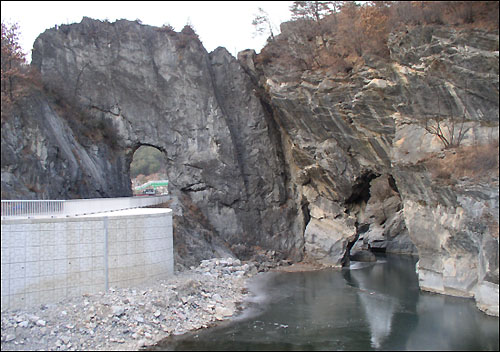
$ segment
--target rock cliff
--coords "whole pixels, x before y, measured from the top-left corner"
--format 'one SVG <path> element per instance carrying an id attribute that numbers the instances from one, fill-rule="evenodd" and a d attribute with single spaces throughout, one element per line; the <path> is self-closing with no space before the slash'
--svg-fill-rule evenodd
<path id="1" fill-rule="evenodd" d="M 392 34 L 389 40 L 390 60 L 366 56 L 364 64 L 347 73 L 324 72 L 320 74 L 306 71 L 299 75 L 290 73 L 278 64 L 249 65 L 252 52 L 241 54 L 241 63 L 257 78 L 266 91 L 286 147 L 285 157 L 289 166 L 296 199 L 307 206 L 310 218 L 304 233 L 306 257 L 332 266 L 346 261 L 346 249 L 371 248 L 403 253 L 419 253 L 418 271 L 422 289 L 459 296 L 475 297 L 479 307 L 490 314 L 498 316 L 498 34 L 474 30 L 457 30 L 441 26 L 426 26 Z M 447 148 L 441 137 L 454 142 L 459 148 Z M 467 157 L 474 160 L 457 168 L 454 164 Z M 430 133 L 432 126 L 441 128 L 442 135 Z M 452 170 L 469 171 L 466 175 L 453 174 Z M 288 35 L 284 26 L 282 35 Z"/>
<path id="2" fill-rule="evenodd" d="M 334 267 L 347 264 L 351 253 L 367 249 L 419 255 L 418 268 L 421 288 L 442 293 L 476 298 L 479 307 L 489 314 L 498 314 L 498 165 L 484 169 L 481 164 L 464 177 L 452 174 L 446 164 L 462 155 L 475 155 L 482 145 L 497 145 L 493 152 L 498 153 L 498 32 L 453 29 L 442 26 L 417 27 L 392 34 L 389 40 L 390 60 L 365 55 L 364 62 L 346 73 L 331 71 L 290 72 L 286 67 L 256 59 L 255 51 L 240 52 L 237 60 L 221 47 L 208 54 L 195 34 L 186 27 L 181 33 L 123 20 L 111 23 L 84 18 L 81 23 L 46 30 L 35 42 L 32 62 L 42 73 L 44 92 L 32 95 L 2 123 L 2 198 L 56 198 L 130 196 L 129 166 L 135 151 L 141 145 L 155 146 L 165 154 L 175 215 L 174 239 L 177 264 L 191 266 L 208 257 L 234 255 L 244 259 L 263 249 L 276 252 L 279 258 L 311 261 Z M 425 128 L 439 122 L 462 146 L 447 150 L 438 136 L 428 133 Z M 283 26 L 281 36 L 287 36 L 287 26 Z"/>
<path id="3" fill-rule="evenodd" d="M 123 20 L 111 24 L 84 18 L 81 23 L 47 30 L 35 41 L 32 64 L 40 70 L 46 94 L 37 101 L 36 111 L 22 111 L 25 116 L 9 119 L 2 127 L 2 190 L 4 198 L 34 198 L 111 197 L 131 195 L 129 169 L 134 152 L 141 145 L 155 146 L 165 154 L 178 229 L 175 233 L 179 264 L 193 265 L 208 257 L 232 252 L 243 257 L 250 255 L 252 246 L 275 250 L 297 259 L 301 257 L 301 219 L 297 220 L 295 205 L 288 196 L 285 184 L 286 177 L 277 130 L 265 107 L 254 92 L 255 88 L 235 58 L 222 48 L 208 54 L 192 30 L 186 29 L 179 33 Z M 28 157 L 19 162 L 19 150 L 24 150 Z M 17 119 L 36 126 L 26 129 Z M 34 183 L 31 189 L 19 186 Z"/>

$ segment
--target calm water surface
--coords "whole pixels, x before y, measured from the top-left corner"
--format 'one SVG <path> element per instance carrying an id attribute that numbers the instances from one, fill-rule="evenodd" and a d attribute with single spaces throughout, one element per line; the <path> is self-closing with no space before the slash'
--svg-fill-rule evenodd
<path id="1" fill-rule="evenodd" d="M 233 320 L 216 327 L 166 339 L 155 350 L 384 350 L 499 350 L 499 319 L 485 315 L 476 308 L 473 299 L 462 299 L 419 291 L 415 267 L 416 259 L 412 257 L 388 255 L 379 257 L 377 263 L 355 263 L 348 269 L 333 269 L 310 272 L 282 273 L 267 273 L 257 276 L 251 289 L 254 294 L 252 307 Z"/>

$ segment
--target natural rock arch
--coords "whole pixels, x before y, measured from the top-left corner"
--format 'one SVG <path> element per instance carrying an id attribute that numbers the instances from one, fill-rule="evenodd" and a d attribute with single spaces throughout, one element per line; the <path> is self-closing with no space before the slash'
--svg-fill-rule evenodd
<path id="1" fill-rule="evenodd" d="M 130 166 L 130 170 L 131 182 L 140 175 L 147 176 L 154 174 L 160 174 L 159 179 L 168 179 L 167 155 L 164 151 L 154 146 L 143 144 L 141 144 L 133 151 Z M 134 194 L 134 186 L 132 183 L 132 191 Z"/>
<path id="2" fill-rule="evenodd" d="M 113 167 L 107 170 L 94 163 L 98 174 L 107 172 L 106 179 L 115 178 L 117 174 L 128 175 L 133 153 L 140 145 L 153 145 L 167 155 L 170 183 L 173 192 L 175 216 L 201 216 L 204 220 L 197 219 L 208 232 L 222 241 L 219 248 L 248 253 L 247 248 L 257 245 L 300 257 L 301 235 L 301 220 L 295 220 L 297 211 L 294 202 L 287 196 L 286 171 L 280 152 L 279 139 L 271 138 L 275 127 L 258 97 L 250 80 L 234 57 L 221 47 L 209 55 L 193 33 L 174 33 L 124 20 L 108 23 L 84 18 L 81 23 L 47 30 L 39 36 L 34 45 L 32 64 L 40 69 L 45 88 L 61 100 L 70 102 L 72 109 L 81 112 L 88 121 L 102 121 L 113 126 L 114 133 L 113 144 L 100 157 Z M 103 184 L 104 196 L 129 196 L 130 183 L 110 192 Z M 91 188 L 94 183 L 89 177 L 89 194 L 96 194 Z"/>

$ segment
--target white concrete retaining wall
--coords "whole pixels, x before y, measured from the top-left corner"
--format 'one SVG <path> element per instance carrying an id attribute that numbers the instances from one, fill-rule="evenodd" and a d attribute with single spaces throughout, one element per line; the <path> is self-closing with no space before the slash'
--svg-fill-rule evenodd
<path id="1" fill-rule="evenodd" d="M 138 285 L 173 274 L 172 210 L 163 208 L 141 208 L 76 217 L 62 218 L 46 218 L 1 220 L 1 310 L 25 308 L 35 305 L 60 301 L 62 299 L 88 293 L 104 292 L 108 287 L 125 287 Z"/>

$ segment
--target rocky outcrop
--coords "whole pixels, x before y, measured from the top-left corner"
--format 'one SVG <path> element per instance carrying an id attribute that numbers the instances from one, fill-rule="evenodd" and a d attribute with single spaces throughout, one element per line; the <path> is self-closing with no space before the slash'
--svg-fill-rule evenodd
<path id="1" fill-rule="evenodd" d="M 442 144 L 408 122 L 412 119 L 421 120 L 435 113 L 429 108 L 438 106 L 444 116 L 442 122 L 445 127 L 467 130 L 461 145 L 474 145 L 498 143 L 498 33 L 494 34 L 477 31 L 458 31 L 440 28 L 418 29 L 410 36 L 392 36 L 391 57 L 399 61 L 399 80 L 410 83 L 409 95 L 414 96 L 406 106 L 400 109 L 396 122 L 398 127 L 393 146 L 393 157 L 394 173 L 403 201 L 403 210 L 410 237 L 418 249 L 420 259 L 418 265 L 420 285 L 422 289 L 459 296 L 475 297 L 479 308 L 492 315 L 498 315 L 498 165 L 465 165 L 464 168 L 470 168 L 473 176 L 460 178 L 452 175 L 444 182 L 434 175 L 433 166 L 447 167 L 442 155 L 438 154 L 442 161 L 434 164 L 422 163 L 421 160 L 436 150 L 442 150 Z M 409 46 L 420 49 L 409 53 Z M 437 92 L 431 85 L 440 87 Z M 498 148 L 492 151 L 498 155 Z M 426 83 L 435 80 L 426 87 Z"/>
<path id="2" fill-rule="evenodd" d="M 2 140 L 1 149 L 2 171 L 2 199 L 58 199 L 87 198 L 108 196 L 123 196 L 131 194 L 130 181 L 123 169 L 124 164 L 113 160 L 114 149 L 104 130 L 99 128 L 100 124 L 95 127 L 78 127 L 79 122 L 75 117 L 71 124 L 62 117 L 61 108 L 52 97 L 39 93 L 35 93 L 22 99 L 19 105 L 15 107 L 7 119 L 2 119 Z M 71 109 L 63 113 L 67 114 L 79 114 L 76 110 Z M 92 135 L 92 140 L 83 134 Z M 114 175 L 111 179 L 108 175 Z"/>
<path id="3" fill-rule="evenodd" d="M 478 306 L 489 314 L 498 315 L 498 181 L 487 184 L 472 184 L 468 182 L 460 182 L 454 188 L 422 183 L 422 173 L 408 171 L 399 173 L 404 182 L 413 183 L 414 193 L 403 193 L 405 218 L 411 238 L 419 252 L 418 272 L 421 289 L 430 291 L 464 297 L 475 297 Z"/>
<path id="4" fill-rule="evenodd" d="M 438 136 L 428 133 L 424 126 L 439 122 L 445 138 L 463 146 L 498 143 L 498 33 L 428 26 L 416 28 L 392 35 L 389 41 L 390 61 L 366 56 L 364 64 L 345 74 L 303 72 L 299 78 L 274 64 L 256 65 L 255 74 L 261 71 L 261 83 L 268 92 L 270 103 L 276 110 L 275 116 L 291 151 L 286 154 L 298 200 L 307 206 L 311 219 L 305 231 L 305 255 L 313 260 L 335 265 L 346 261 L 346 253 L 357 240 L 352 251 L 369 248 L 411 253 L 419 252 L 420 285 L 423 289 L 460 296 L 475 297 L 479 307 L 490 314 L 498 315 L 498 216 L 493 214 L 498 212 L 498 161 L 489 170 L 486 178 L 474 177 L 445 184 L 434 177 L 431 168 L 445 146 Z M 242 63 L 250 70 L 247 54 Z M 486 303 L 485 296 L 495 298 Z M 447 168 L 442 161 L 440 168 Z"/>
<path id="5" fill-rule="evenodd" d="M 498 314 L 498 163 L 483 173 L 477 170 L 467 177 L 443 176 L 450 147 L 446 151 L 442 139 L 424 128 L 438 124 L 449 142 L 473 147 L 498 142 L 498 33 L 467 29 L 458 30 L 443 26 L 417 27 L 391 34 L 388 42 L 390 59 L 365 55 L 349 72 L 325 71 L 293 71 L 277 62 L 258 60 L 252 50 L 241 52 L 236 60 L 222 47 L 209 54 L 189 27 L 180 33 L 123 20 L 111 24 L 84 18 L 81 23 L 45 31 L 34 44 L 33 63 L 42 73 L 45 94 L 31 98 L 29 106 L 2 123 L 2 198 L 115 196 L 130 195 L 129 166 L 136 149 L 143 144 L 153 146 L 165 153 L 175 216 L 176 263 L 190 267 L 209 256 L 251 257 L 258 249 L 275 250 L 281 257 L 333 266 L 347 265 L 351 252 L 367 249 L 420 255 L 418 266 L 421 288 L 437 292 L 477 298 L 478 306 L 489 314 Z M 282 27 L 282 37 L 293 29 L 293 23 Z"/>
<path id="6" fill-rule="evenodd" d="M 2 196 L 6 198 L 54 198 L 127 196 L 131 194 L 129 175 L 130 163 L 136 149 L 142 145 L 154 146 L 165 154 L 175 217 L 174 232 L 178 253 L 178 263 L 190 266 L 207 257 L 231 253 L 241 257 L 250 256 L 252 245 L 275 250 L 300 260 L 302 244 L 302 219 L 296 217 L 295 203 L 287 195 L 286 178 L 278 132 L 268 112 L 255 93 L 255 88 L 235 58 L 222 48 L 208 54 L 192 30 L 188 26 L 180 33 L 123 20 L 111 23 L 84 18 L 81 23 L 50 29 L 40 35 L 34 45 L 32 64 L 40 70 L 46 95 L 41 105 L 48 112 L 40 118 L 34 113 L 27 118 L 40 129 L 17 133 L 16 119 L 8 120 L 2 127 L 2 135 L 13 135 L 16 140 L 2 139 Z M 16 183 L 26 183 L 32 177 L 38 177 L 40 186 L 31 191 L 20 192 Z M 38 153 L 20 163 L 17 151 L 24 149 Z M 20 165 L 35 172 L 14 169 Z M 78 126 L 87 126 L 83 134 L 77 130 Z"/>

